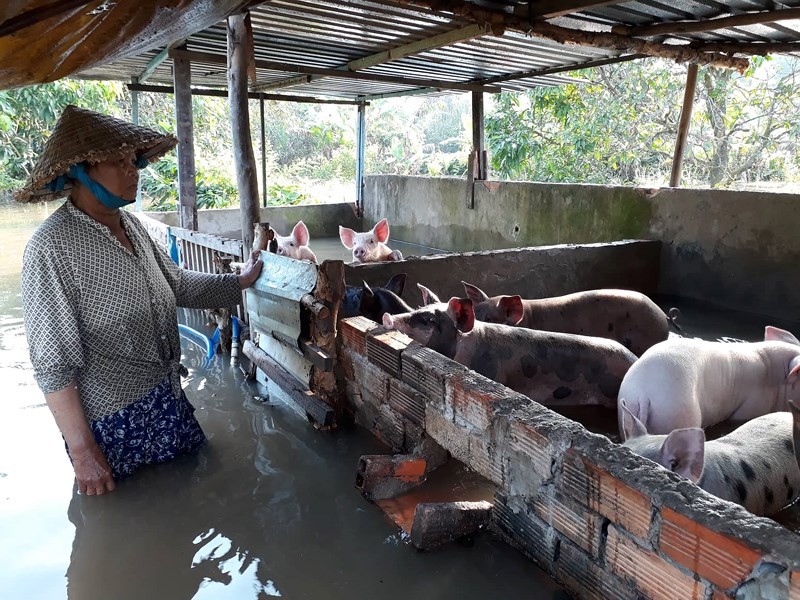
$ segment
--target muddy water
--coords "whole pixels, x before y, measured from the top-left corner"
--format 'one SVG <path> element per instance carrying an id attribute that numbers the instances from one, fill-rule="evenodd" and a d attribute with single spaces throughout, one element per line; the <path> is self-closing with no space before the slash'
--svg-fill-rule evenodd
<path id="1" fill-rule="evenodd" d="M 0 410 L 0 594 L 3 599 L 263 599 L 274 595 L 289 598 L 534 598 L 563 599 L 567 596 L 540 570 L 509 547 L 485 534 L 471 547 L 454 546 L 419 554 L 403 543 L 397 529 L 377 507 L 363 500 L 353 486 L 359 455 L 386 451 L 372 437 L 358 431 L 318 432 L 286 407 L 254 399 L 261 392 L 219 358 L 206 370 L 202 369 L 202 351 L 186 343 L 183 358 L 191 374 L 184 384 L 210 442 L 198 455 L 144 470 L 120 484 L 115 493 L 100 497 L 77 496 L 73 488 L 73 475 L 58 432 L 31 375 L 20 309 L 19 281 L 22 247 L 38 223 L 56 207 L 0 206 L 0 377 L 4 384 Z"/>

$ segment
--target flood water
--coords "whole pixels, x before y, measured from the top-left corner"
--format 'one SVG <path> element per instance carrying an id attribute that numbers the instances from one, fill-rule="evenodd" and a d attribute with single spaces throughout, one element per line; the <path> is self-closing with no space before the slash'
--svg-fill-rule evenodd
<path id="1" fill-rule="evenodd" d="M 186 342 L 182 360 L 191 373 L 184 386 L 210 442 L 197 455 L 143 470 L 119 484 L 114 493 L 98 497 L 79 496 L 74 492 L 73 473 L 56 426 L 33 379 L 28 357 L 20 304 L 19 279 L 23 246 L 36 227 L 56 206 L 0 205 L 0 373 L 4 391 L 0 406 L 0 591 L 2 599 L 138 599 L 263 599 L 273 596 L 316 599 L 393 598 L 447 599 L 494 598 L 560 599 L 568 598 L 552 580 L 519 553 L 488 534 L 479 536 L 472 547 L 453 545 L 420 554 L 404 543 L 398 529 L 376 506 L 365 501 L 354 487 L 357 460 L 362 454 L 387 452 L 372 436 L 358 430 L 319 432 L 284 405 L 255 400 L 262 392 L 220 358 L 204 370 L 202 352 Z"/>

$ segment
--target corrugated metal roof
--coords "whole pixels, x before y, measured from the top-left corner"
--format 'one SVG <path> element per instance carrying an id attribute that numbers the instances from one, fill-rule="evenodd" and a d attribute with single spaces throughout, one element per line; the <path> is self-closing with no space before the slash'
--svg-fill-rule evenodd
<path id="1" fill-rule="evenodd" d="M 553 72 L 626 58 L 623 51 L 579 45 L 565 45 L 510 30 L 496 36 L 483 29 L 477 37 L 475 20 L 406 3 L 354 0 L 274 0 L 251 7 L 258 82 L 257 89 L 271 93 L 352 99 L 396 94 L 437 92 L 451 84 L 488 83 L 505 90 L 518 90 L 544 85 L 557 85 L 571 79 Z M 777 2 L 765 0 L 675 0 L 668 2 L 644 0 L 619 2 L 583 2 L 594 7 L 550 21 L 554 24 L 585 30 L 605 32 L 618 25 L 638 26 L 669 22 L 720 17 L 761 10 L 783 9 L 800 6 L 800 0 Z M 711 32 L 650 37 L 651 41 L 681 44 L 692 42 L 800 42 L 800 20 L 768 24 L 730 27 Z M 206 60 L 192 60 L 193 86 L 225 88 L 226 28 L 222 23 L 190 36 L 185 42 L 185 50 L 206 54 Z M 139 78 L 161 49 L 82 72 L 83 77 L 130 80 Z M 432 38 L 439 42 L 424 50 L 417 47 L 410 55 L 357 69 L 357 73 L 374 77 L 370 80 L 316 73 L 320 68 L 350 71 L 349 62 L 416 43 L 423 44 Z M 152 72 L 147 84 L 173 84 L 169 57 Z M 529 3 L 484 3 L 496 6 Z"/>

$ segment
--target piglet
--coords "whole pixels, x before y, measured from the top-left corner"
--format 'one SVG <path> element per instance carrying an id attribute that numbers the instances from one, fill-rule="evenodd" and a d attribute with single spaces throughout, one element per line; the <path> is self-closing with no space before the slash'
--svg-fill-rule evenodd
<path id="1" fill-rule="evenodd" d="M 372 288 L 364 281 L 361 286 L 346 286 L 345 296 L 339 310 L 339 318 L 353 317 L 360 315 L 380 323 L 383 313 L 397 314 L 412 310 L 401 298 L 407 277 L 405 273 L 400 273 L 391 277 L 384 286 Z"/>
<path id="2" fill-rule="evenodd" d="M 481 321 L 518 326 L 533 329 L 602 337 L 618 341 L 638 356 L 655 344 L 668 338 L 670 319 L 647 295 L 628 290 L 608 289 L 584 291 L 556 297 L 537 299 L 522 299 L 519 295 L 490 297 L 474 285 L 462 281 L 468 296 L 475 304 L 476 318 Z"/>
<path id="3" fill-rule="evenodd" d="M 795 455 L 799 466 L 800 466 L 800 405 L 791 401 L 789 403 L 791 411 L 793 415 L 793 435 Z"/>
<path id="4" fill-rule="evenodd" d="M 354 261 L 358 262 L 403 261 L 402 253 L 396 250 L 391 250 L 385 243 L 389 237 L 389 227 L 388 222 L 385 218 L 379 221 L 369 232 L 358 233 L 351 229 L 340 226 L 339 231 L 340 239 L 345 247 L 352 250 Z"/>
<path id="5" fill-rule="evenodd" d="M 275 237 L 277 241 L 277 254 L 300 260 L 307 260 L 317 264 L 317 258 L 308 245 L 310 237 L 307 227 L 302 220 L 297 222 L 289 236 L 280 236 L 276 232 Z"/>
<path id="6" fill-rule="evenodd" d="M 657 344 L 644 353 L 623 379 L 619 397 L 625 400 L 630 411 L 653 434 L 667 434 L 676 429 L 692 427 L 706 428 L 729 419 L 748 420 L 772 412 L 789 410 L 788 400 L 800 394 L 797 384 L 800 376 L 800 342 L 789 332 L 768 325 L 765 330 L 765 342 L 732 344 L 685 338 L 675 338 Z M 622 410 L 618 409 L 620 432 L 624 434 L 622 426 Z"/>
<path id="7" fill-rule="evenodd" d="M 426 306 L 434 304 L 440 304 L 441 301 L 437 295 L 431 290 L 427 287 L 417 282 L 417 286 L 421 294 L 422 298 L 422 306 Z"/>
<path id="8" fill-rule="evenodd" d="M 465 298 L 451 298 L 447 304 L 432 304 L 404 314 L 383 316 L 383 326 L 402 332 L 418 342 L 497 382 L 547 405 L 601 404 L 615 408 L 620 382 L 637 357 L 619 343 L 606 339 L 543 331 L 476 322 L 472 301 Z"/>
<path id="9" fill-rule="evenodd" d="M 751 420 L 727 435 L 716 440 L 706 441 L 704 429 L 693 427 L 674 430 L 667 435 L 650 435 L 643 423 L 627 409 L 624 399 L 619 401 L 626 440 L 624 444 L 634 452 L 690 480 L 706 491 L 725 500 L 742 505 L 753 514 L 763 516 L 774 514 L 800 496 L 800 472 L 792 441 L 792 415 L 787 412 L 770 413 Z"/>

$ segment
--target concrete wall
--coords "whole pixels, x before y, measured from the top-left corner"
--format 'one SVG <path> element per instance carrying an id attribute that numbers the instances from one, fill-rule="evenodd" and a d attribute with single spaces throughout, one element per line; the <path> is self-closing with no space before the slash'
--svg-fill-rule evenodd
<path id="1" fill-rule="evenodd" d="M 336 204 L 304 205 L 260 208 L 261 222 L 268 222 L 280 235 L 287 235 L 298 220 L 303 220 L 309 229 L 311 238 L 338 237 L 338 225 L 359 229 L 362 221 L 356 217 L 353 204 L 349 203 L 337 203 Z M 204 209 L 198 211 L 198 227 L 201 232 L 241 239 L 241 232 L 240 212 L 238 208 L 229 209 Z M 146 212 L 145 214 L 170 226 L 178 226 L 178 216 L 176 212 Z"/>
<path id="2" fill-rule="evenodd" d="M 466 208 L 468 188 L 463 179 L 386 176 L 371 176 L 366 179 L 364 223 L 369 226 L 384 216 L 389 219 L 392 237 L 423 245 L 459 251 L 483 250 L 548 244 L 601 242 L 632 238 L 663 241 L 660 292 L 708 301 L 716 304 L 796 321 L 800 295 L 792 276 L 800 262 L 800 247 L 796 239 L 799 226 L 800 195 L 684 189 L 651 190 L 639 188 L 585 185 L 508 182 L 479 182 L 475 187 L 475 209 Z"/>

